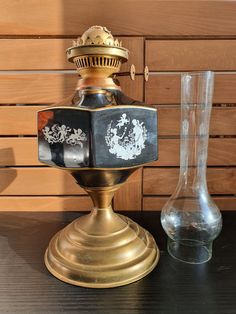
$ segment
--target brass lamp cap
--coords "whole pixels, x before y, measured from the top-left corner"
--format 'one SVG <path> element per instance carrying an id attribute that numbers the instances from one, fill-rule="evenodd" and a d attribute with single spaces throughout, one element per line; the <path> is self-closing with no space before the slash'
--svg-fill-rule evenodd
<path id="1" fill-rule="evenodd" d="M 110 68 L 111 73 L 119 72 L 120 65 L 128 60 L 128 49 L 122 47 L 122 42 L 114 38 L 111 33 L 106 27 L 98 26 L 93 26 L 86 30 L 83 35 L 73 42 L 73 46 L 67 49 L 67 58 L 69 62 L 75 63 L 79 71 L 87 68 L 104 68 Z"/>

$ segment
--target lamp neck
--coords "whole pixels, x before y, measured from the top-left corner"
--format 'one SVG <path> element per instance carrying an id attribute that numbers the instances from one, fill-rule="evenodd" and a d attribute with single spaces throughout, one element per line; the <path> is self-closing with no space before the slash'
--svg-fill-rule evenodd
<path id="1" fill-rule="evenodd" d="M 78 81 L 76 89 L 79 90 L 81 90 L 95 87 L 101 89 L 112 89 L 121 90 L 120 86 L 116 84 L 119 82 L 111 77 L 87 77 L 85 78 L 80 78 Z"/>

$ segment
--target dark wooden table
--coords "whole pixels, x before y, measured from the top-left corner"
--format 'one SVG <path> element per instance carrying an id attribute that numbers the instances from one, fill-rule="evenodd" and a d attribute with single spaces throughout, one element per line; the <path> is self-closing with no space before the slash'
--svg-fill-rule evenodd
<path id="1" fill-rule="evenodd" d="M 49 274 L 44 265 L 43 258 L 44 252 L 52 235 L 66 224 L 79 215 L 75 213 L 25 213 L 1 212 L 0 217 L 0 313 L 95 313 L 108 314 L 121 313 L 156 313 L 160 314 L 169 313 L 193 314 L 198 313 L 205 314 L 218 313 L 227 314 L 236 313 L 236 212 L 223 212 L 224 226 L 221 234 L 214 244 L 213 259 L 204 265 L 188 265 L 171 258 L 166 251 L 166 237 L 160 225 L 159 218 L 159 213 L 125 213 L 148 229 L 155 237 L 161 252 L 160 262 L 155 270 L 145 278 L 128 286 L 110 289 L 87 289 L 69 285 L 61 282 Z"/>

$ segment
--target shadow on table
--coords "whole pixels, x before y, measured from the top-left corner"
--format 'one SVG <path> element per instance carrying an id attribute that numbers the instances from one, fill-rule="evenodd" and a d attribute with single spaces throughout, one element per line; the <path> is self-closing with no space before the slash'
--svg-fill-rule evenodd
<path id="1" fill-rule="evenodd" d="M 33 213 L 11 212 L 0 212 L 0 237 L 6 237 L 12 252 L 9 253 L 11 254 L 15 253 L 26 261 L 26 263 L 39 272 L 46 273 L 46 269 L 44 265 L 44 254 L 50 240 L 54 234 L 65 226 L 70 221 L 65 222 L 64 212 L 54 213 L 39 213 L 31 212 Z"/>
<path id="2" fill-rule="evenodd" d="M 0 172 L 0 193 L 4 192 L 10 185 L 15 179 L 17 175 L 17 171 L 15 169 L 11 168 L 2 168 Z M 11 146 L 6 148 L 0 149 L 0 166 L 10 166 L 15 165 L 15 161 L 14 152 Z"/>

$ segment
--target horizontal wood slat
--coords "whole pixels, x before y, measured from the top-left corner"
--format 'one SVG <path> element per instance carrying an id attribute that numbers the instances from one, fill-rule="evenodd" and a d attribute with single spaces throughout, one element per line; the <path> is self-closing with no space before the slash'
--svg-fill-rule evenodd
<path id="1" fill-rule="evenodd" d="M 82 188 L 76 184 L 75 180 L 70 174 L 65 171 L 60 170 L 52 168 L 0 168 L 0 195 L 82 195 L 86 194 Z"/>
<path id="2" fill-rule="evenodd" d="M 163 206 L 164 206 L 168 199 L 168 197 L 144 197 L 143 200 L 143 210 L 146 211 L 158 211 L 162 210 Z M 236 206 L 236 197 L 228 197 L 223 196 L 221 197 L 213 197 L 213 199 L 216 203 L 220 210 L 235 210 Z"/>
<path id="3" fill-rule="evenodd" d="M 27 138 L 29 137 L 21 138 L 18 137 L 14 138 L 0 138 L 0 166 L 34 166 L 43 165 L 38 160 L 38 149 L 37 138 Z M 208 165 L 215 166 L 236 166 L 236 138 L 211 138 L 209 142 L 208 161 Z M 149 164 L 149 166 L 179 166 L 179 139 L 158 139 L 159 149 L 159 160 Z M 135 197 L 135 202 L 139 202 L 137 194 Z M 125 196 L 120 198 L 125 201 Z M 117 194 L 123 195 L 121 192 Z M 125 190 L 125 187 L 120 190 Z M 130 185 L 131 189 L 132 185 Z"/>
<path id="4" fill-rule="evenodd" d="M 146 102 L 149 104 L 180 104 L 180 93 L 181 91 L 180 86 L 180 82 L 181 74 L 156 74 L 150 73 L 149 80 L 146 84 L 145 91 Z M 215 76 L 215 80 L 213 101 L 214 103 L 223 104 L 230 104 L 236 103 L 236 88 L 235 90 L 236 82 L 236 74 L 218 74 L 218 72 Z"/>
<path id="5" fill-rule="evenodd" d="M 210 135 L 236 135 L 236 107 L 215 107 L 212 111 L 210 126 Z M 158 129 L 159 135 L 165 136 L 168 135 L 180 135 L 180 109 L 176 108 L 172 108 L 164 107 L 158 107 L 159 119 L 159 125 Z"/>
<path id="6" fill-rule="evenodd" d="M 236 138 L 209 138 L 208 161 L 208 165 L 213 166 L 227 166 L 231 165 L 232 166 L 236 165 Z M 177 139 L 158 139 L 159 149 L 159 160 L 149 164 L 151 166 L 179 166 L 180 146 L 180 141 Z"/>
<path id="7" fill-rule="evenodd" d="M 76 86 L 77 80 L 76 74 L 49 73 L 45 74 L 39 73 L 37 74 L 8 74 L 0 75 L 1 92 L 0 93 L 0 103 L 5 104 L 10 104 L 23 103 L 27 104 L 54 103 L 72 94 Z M 151 75 L 145 87 L 146 102 L 149 104 L 180 104 L 180 74 L 158 74 L 156 75 Z M 235 87 L 236 81 L 236 74 L 217 74 L 215 80 L 214 99 L 214 103 L 236 103 L 236 91 Z M 143 95 L 143 76 L 136 76 L 135 81 L 131 81 L 129 77 L 119 77 L 124 93 L 135 99 L 142 101 Z"/>
<path id="8" fill-rule="evenodd" d="M 44 106 L 0 106 L 0 134 L 3 135 L 23 135 L 21 134 L 28 135 L 36 135 L 37 131 L 37 111 L 46 107 Z"/>
<path id="9" fill-rule="evenodd" d="M 66 49 L 72 46 L 72 39 L 16 39 L 18 40 L 10 39 L 0 39 L 1 54 L 0 63 L 0 70 L 57 70 L 76 69 L 75 65 L 67 61 L 66 56 Z M 118 37 L 122 42 L 122 46 L 130 50 L 129 61 L 121 66 L 121 72 L 129 71 L 131 64 L 135 65 L 137 74 L 143 72 L 143 51 L 144 41 L 142 37 Z"/>
<path id="10" fill-rule="evenodd" d="M 20 134 L 27 135 L 35 135 L 37 126 L 36 119 L 36 112 L 41 109 L 46 108 L 43 106 L 0 106 L 0 135 L 16 135 Z M 236 107 L 215 107 L 212 111 L 210 130 L 210 135 L 232 135 L 236 134 Z M 167 107 L 159 106 L 158 109 L 159 118 L 158 119 L 158 129 L 159 135 L 163 136 L 170 135 L 179 135 L 180 123 L 180 112 L 179 108 L 172 107 Z"/>
<path id="11" fill-rule="evenodd" d="M 88 6 L 88 0 L 65 0 L 61 1 L 55 0 L 50 0 L 43 2 L 40 0 L 26 0 L 22 1 L 14 0 L 0 0 L 0 6 L 1 18 L 0 33 L 4 35 L 10 34 L 15 35 L 75 35 L 80 34 L 87 28 L 92 25 L 106 25 L 114 34 L 123 35 L 216 35 L 235 35 L 236 31 L 235 21 L 236 9 L 236 5 L 234 1 L 170 1 L 148 0 L 137 1 L 129 0 L 120 1 L 116 0 L 111 1 L 107 0 L 97 1 L 90 1 Z"/>
<path id="12" fill-rule="evenodd" d="M 147 195 L 169 195 L 173 193 L 178 181 L 179 173 L 179 168 L 145 168 L 144 173 L 143 193 Z M 236 168 L 207 168 L 207 179 L 209 191 L 212 194 L 235 194 L 236 188 Z"/>
<path id="13" fill-rule="evenodd" d="M 21 138 L 18 137 L 14 138 L 0 138 L 0 166 L 33 166 L 44 165 L 38 161 L 38 145 L 37 138 Z"/>
<path id="14" fill-rule="evenodd" d="M 23 196 L 19 197 L 9 196 L 0 196 L 0 211 L 62 211 L 86 211 L 92 209 L 92 203 L 90 198 L 86 196 L 60 196 L 62 197 L 54 196 Z M 161 210 L 167 201 L 169 197 L 147 197 L 147 196 L 143 198 L 143 211 L 152 211 Z M 212 197 L 221 210 L 235 210 L 236 202 L 236 197 L 220 197 Z M 124 209 L 130 210 L 128 206 Z"/>
<path id="15" fill-rule="evenodd" d="M 146 40 L 146 63 L 148 66 L 150 71 L 182 71 L 205 70 L 215 70 L 222 71 L 229 70 L 233 71 L 236 70 L 236 40 Z"/>
<path id="16" fill-rule="evenodd" d="M 52 211 L 86 211 L 92 209 L 92 202 L 89 196 L 78 196 L 80 197 L 72 196 L 20 196 L 14 197 L 16 196 L 0 196 L 0 211 L 47 211 L 45 212 Z"/>
<path id="17" fill-rule="evenodd" d="M 48 73 L 26 74 L 28 73 L 20 74 L 0 74 L 0 84 L 1 88 L 0 95 L 0 104 L 34 104 L 55 103 L 71 95 L 75 90 L 78 78 L 77 74 Z M 135 99 L 142 101 L 143 99 L 143 76 L 136 76 L 135 81 L 132 81 L 129 76 L 121 76 L 119 80 L 124 93 Z"/>

